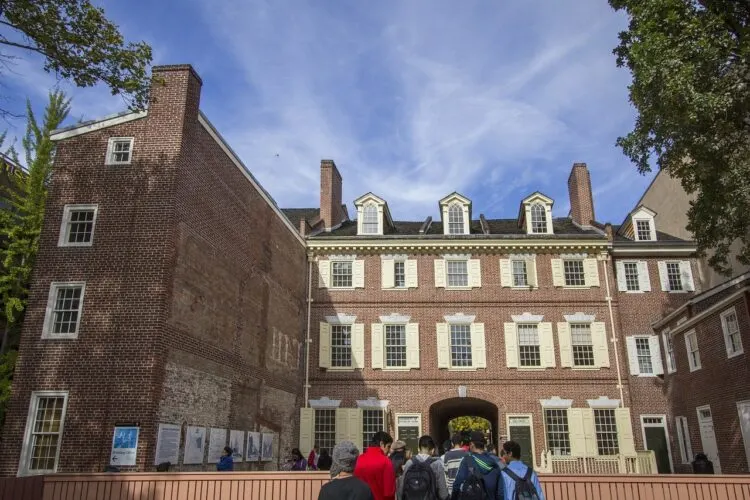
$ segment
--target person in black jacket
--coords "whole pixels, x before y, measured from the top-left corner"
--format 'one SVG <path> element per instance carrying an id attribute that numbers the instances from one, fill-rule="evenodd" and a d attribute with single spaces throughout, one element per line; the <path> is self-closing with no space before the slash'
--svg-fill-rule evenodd
<path id="1" fill-rule="evenodd" d="M 319 493 L 318 500 L 339 500 L 343 499 L 352 500 L 375 500 L 368 484 L 353 475 L 353 473 L 359 453 L 356 445 L 349 441 L 344 441 L 334 446 L 332 457 L 332 463 L 330 472 L 332 480 L 324 485 Z"/>
<path id="2" fill-rule="evenodd" d="M 332 458 L 329 453 L 327 449 L 321 449 L 320 454 L 318 460 L 318 470 L 323 471 L 327 471 L 331 469 L 332 463 Z"/>

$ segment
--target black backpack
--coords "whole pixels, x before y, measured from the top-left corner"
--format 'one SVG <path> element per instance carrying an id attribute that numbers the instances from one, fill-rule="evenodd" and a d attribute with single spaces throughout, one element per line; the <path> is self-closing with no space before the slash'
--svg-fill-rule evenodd
<path id="1" fill-rule="evenodd" d="M 436 479 L 432 470 L 431 465 L 437 458 L 431 457 L 424 461 L 416 459 L 412 459 L 411 464 L 404 475 L 403 480 L 403 500 L 438 500 Z"/>
<path id="2" fill-rule="evenodd" d="M 536 488 L 531 479 L 533 471 L 531 467 L 527 467 L 527 472 L 522 479 L 507 467 L 502 470 L 515 482 L 515 492 L 513 498 L 515 500 L 539 500 L 539 497 Z"/>
<path id="3" fill-rule="evenodd" d="M 461 485 L 457 498 L 461 500 L 491 500 L 495 498 L 494 492 L 488 492 L 485 483 L 484 478 L 480 472 L 476 469 L 476 465 L 472 457 L 467 456 L 466 460 L 468 460 L 469 477 Z M 497 468 L 496 468 L 489 474 L 496 472 Z"/>

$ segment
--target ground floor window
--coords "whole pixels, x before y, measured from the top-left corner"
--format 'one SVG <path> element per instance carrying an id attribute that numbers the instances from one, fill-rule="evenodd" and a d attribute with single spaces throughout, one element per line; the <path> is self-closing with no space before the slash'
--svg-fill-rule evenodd
<path id="1" fill-rule="evenodd" d="M 40 392 L 32 394 L 29 414 L 27 422 L 27 437 L 24 461 L 22 465 L 22 472 L 35 474 L 39 473 L 56 472 L 59 453 L 67 400 L 67 393 Z"/>
<path id="2" fill-rule="evenodd" d="M 332 450 L 335 445 L 336 418 L 335 409 L 315 409 L 314 442 L 322 449 Z"/>
<path id="3" fill-rule="evenodd" d="M 619 449 L 615 410 L 613 409 L 595 409 L 594 412 L 597 446 L 599 455 L 618 455 Z"/>
<path id="4" fill-rule="evenodd" d="M 364 409 L 362 416 L 363 427 L 362 446 L 362 451 L 364 451 L 369 445 L 371 439 L 374 434 L 379 431 L 384 430 L 384 420 L 383 411 L 379 409 Z"/>
<path id="5" fill-rule="evenodd" d="M 570 443 L 568 417 L 567 409 L 547 409 L 545 412 L 545 426 L 547 441 L 547 448 L 555 455 L 570 455 L 571 451 Z"/>

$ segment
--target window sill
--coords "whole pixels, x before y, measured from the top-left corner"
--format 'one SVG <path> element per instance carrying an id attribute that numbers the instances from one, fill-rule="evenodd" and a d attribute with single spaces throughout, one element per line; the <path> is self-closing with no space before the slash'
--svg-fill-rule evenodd
<path id="1" fill-rule="evenodd" d="M 456 291 L 469 291 L 473 290 L 473 287 L 469 286 L 461 287 L 448 286 L 444 287 L 445 290 Z"/>
<path id="2" fill-rule="evenodd" d="M 446 370 L 451 371 L 461 372 L 468 371 L 476 371 L 480 369 L 481 368 L 471 367 L 450 367 Z"/>
<path id="3" fill-rule="evenodd" d="M 597 371 L 601 369 L 603 367 L 593 366 L 572 366 L 571 369 L 575 371 Z"/>
<path id="4" fill-rule="evenodd" d="M 527 291 L 536 289 L 539 287 L 537 286 L 528 285 L 524 286 L 516 286 L 506 287 L 514 290 Z"/>
<path id="5" fill-rule="evenodd" d="M 690 373 L 691 373 L 701 370 L 702 367 L 694 367 L 696 368 L 690 367 Z"/>
<path id="6" fill-rule="evenodd" d="M 517 369 L 519 370 L 517 371 L 533 371 L 531 372 L 539 371 L 543 371 L 547 369 L 547 367 L 540 367 L 542 366 L 536 367 L 529 367 L 525 366 L 523 367 L 519 366 Z"/>
<path id="7" fill-rule="evenodd" d="M 93 242 L 89 242 L 85 243 L 58 243 L 58 247 L 89 247 L 93 246 Z"/>
<path id="8" fill-rule="evenodd" d="M 741 350 L 734 353 L 730 354 L 727 355 L 727 359 L 731 359 L 739 356 L 743 354 L 744 354 L 744 350 Z"/>
<path id="9" fill-rule="evenodd" d="M 78 338 L 78 333 L 72 334 L 59 335 L 53 334 L 43 333 L 41 337 L 42 340 L 72 340 Z"/>
<path id="10" fill-rule="evenodd" d="M 556 287 L 559 288 L 574 290 L 584 290 L 592 288 L 590 287 L 592 286 L 584 285 L 580 285 L 572 286 L 568 285 L 564 285 L 561 287 Z"/>
<path id="11" fill-rule="evenodd" d="M 127 162 L 107 162 L 106 161 L 105 166 L 115 166 L 113 167 L 122 166 L 126 166 L 131 164 L 131 162 L 129 161 Z"/>
<path id="12" fill-rule="evenodd" d="M 322 368 L 328 372 L 353 372 L 357 370 L 361 370 L 361 368 L 347 367 L 331 367 L 327 368 Z"/>
<path id="13" fill-rule="evenodd" d="M 639 378 L 654 378 L 658 376 L 655 374 L 645 374 L 641 373 L 636 376 Z"/>
<path id="14" fill-rule="evenodd" d="M 393 287 L 389 288 L 381 287 L 381 290 L 388 291 L 407 291 L 411 289 L 412 288 L 406 287 Z M 415 288 L 417 287 L 412 287 Z"/>
<path id="15" fill-rule="evenodd" d="M 322 288 L 332 291 L 352 291 L 356 290 L 356 287 L 328 287 L 326 288 Z"/>
<path id="16" fill-rule="evenodd" d="M 692 293 L 686 290 L 668 290 L 667 292 L 671 294 L 681 294 Z"/>
<path id="17" fill-rule="evenodd" d="M 644 294 L 645 292 L 646 291 L 638 290 L 628 290 L 624 292 L 628 294 Z"/>
<path id="18" fill-rule="evenodd" d="M 411 371 L 412 368 L 399 367 L 389 368 L 384 368 L 380 369 L 385 372 L 407 372 Z"/>

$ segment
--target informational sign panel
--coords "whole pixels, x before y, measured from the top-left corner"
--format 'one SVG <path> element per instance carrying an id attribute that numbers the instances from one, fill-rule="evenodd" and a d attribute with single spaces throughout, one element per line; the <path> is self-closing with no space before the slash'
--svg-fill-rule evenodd
<path id="1" fill-rule="evenodd" d="M 419 416 L 405 415 L 399 415 L 397 418 L 397 439 L 405 442 L 407 448 L 411 450 L 414 454 L 418 453 L 418 442 L 421 432 Z"/>
<path id="2" fill-rule="evenodd" d="M 169 462 L 172 464 L 177 464 L 179 455 L 181 431 L 180 425 L 172 424 L 167 424 L 161 423 L 158 428 L 157 443 L 154 465 L 158 465 L 165 462 Z"/>
<path id="3" fill-rule="evenodd" d="M 260 460 L 261 452 L 261 433 L 257 432 L 248 432 L 247 437 L 246 456 L 248 461 L 252 462 Z"/>
<path id="4" fill-rule="evenodd" d="M 183 464 L 202 464 L 205 450 L 206 432 L 206 427 L 187 426 L 184 455 L 183 460 Z"/>
<path id="5" fill-rule="evenodd" d="M 111 466 L 134 466 L 136 462 L 139 432 L 139 427 L 131 426 L 116 426 L 114 430 L 110 462 Z"/>
<path id="6" fill-rule="evenodd" d="M 531 423 L 529 417 L 509 417 L 509 439 L 518 443 L 521 448 L 521 460 L 525 463 L 531 465 L 533 464 L 533 444 L 531 432 Z"/>
<path id="7" fill-rule="evenodd" d="M 210 428 L 210 437 L 207 461 L 212 464 L 218 463 L 227 444 L 227 430 L 218 428 Z"/>
<path id="8" fill-rule="evenodd" d="M 244 461 L 244 440 L 245 432 L 240 430 L 230 430 L 230 446 L 233 452 L 232 456 L 234 462 L 240 462 Z"/>
<path id="9" fill-rule="evenodd" d="M 262 433 L 262 446 L 261 461 L 271 461 L 273 457 L 274 435 L 273 433 Z"/>

